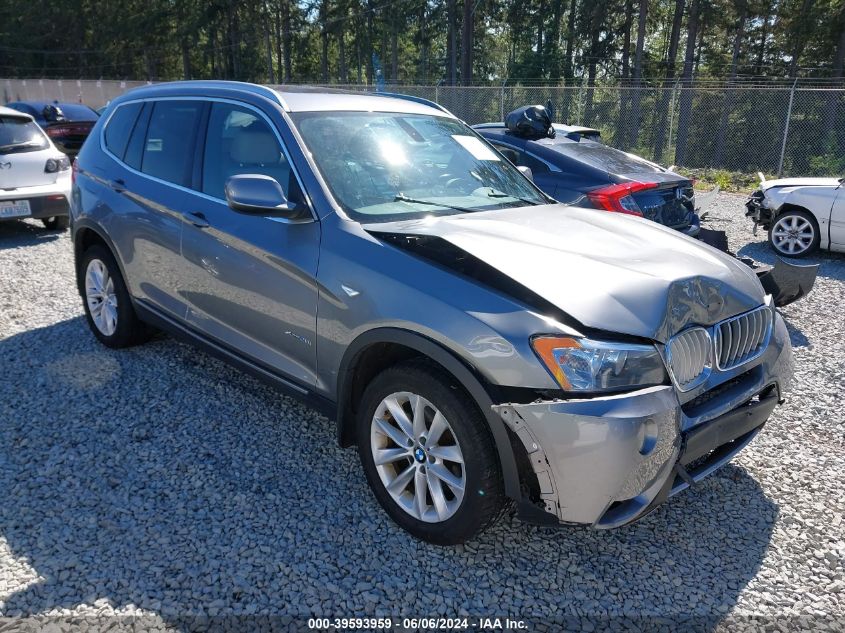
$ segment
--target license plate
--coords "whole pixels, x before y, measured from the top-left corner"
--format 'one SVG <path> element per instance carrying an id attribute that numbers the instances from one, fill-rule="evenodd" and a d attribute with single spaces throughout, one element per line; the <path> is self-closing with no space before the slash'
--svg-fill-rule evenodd
<path id="1" fill-rule="evenodd" d="M 29 200 L 20 200 L 18 201 L 0 201 L 0 218 L 28 217 L 31 213 Z"/>

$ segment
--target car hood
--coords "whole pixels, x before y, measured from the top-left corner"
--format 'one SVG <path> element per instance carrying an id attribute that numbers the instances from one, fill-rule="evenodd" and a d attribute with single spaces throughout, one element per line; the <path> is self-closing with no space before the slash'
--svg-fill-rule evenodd
<path id="1" fill-rule="evenodd" d="M 585 327 L 648 338 L 663 342 L 689 324 L 709 325 L 758 306 L 764 301 L 764 291 L 752 270 L 737 260 L 706 245 L 654 223 L 632 216 L 555 204 L 365 225 L 365 229 L 374 234 L 429 236 L 439 238 L 486 263 L 572 317 Z"/>
<path id="2" fill-rule="evenodd" d="M 838 187 L 840 183 L 838 178 L 826 177 L 828 178 L 810 177 L 803 178 L 791 178 L 768 180 L 761 183 L 760 189 L 764 191 L 772 188 L 808 186 L 819 187 Z"/>

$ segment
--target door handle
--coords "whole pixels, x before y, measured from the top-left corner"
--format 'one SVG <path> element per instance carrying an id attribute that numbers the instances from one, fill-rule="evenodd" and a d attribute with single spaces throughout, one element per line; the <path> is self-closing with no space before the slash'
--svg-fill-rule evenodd
<path id="1" fill-rule="evenodd" d="M 120 179 L 114 179 L 109 182 L 110 188 L 116 192 L 121 193 L 126 190 L 126 186 L 124 180 Z"/>
<path id="2" fill-rule="evenodd" d="M 190 223 L 199 228 L 205 228 L 209 226 L 209 223 L 203 213 L 199 212 L 190 212 L 186 214 L 186 217 Z"/>

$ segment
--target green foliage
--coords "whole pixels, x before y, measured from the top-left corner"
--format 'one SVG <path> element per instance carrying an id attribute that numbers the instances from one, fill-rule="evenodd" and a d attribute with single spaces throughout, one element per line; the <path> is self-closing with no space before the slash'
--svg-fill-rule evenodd
<path id="1" fill-rule="evenodd" d="M 717 185 L 722 192 L 750 193 L 759 185 L 759 178 L 756 173 L 752 173 L 709 168 L 701 168 L 697 169 L 678 169 L 681 174 L 695 181 L 695 189 L 701 191 L 710 191 Z"/>

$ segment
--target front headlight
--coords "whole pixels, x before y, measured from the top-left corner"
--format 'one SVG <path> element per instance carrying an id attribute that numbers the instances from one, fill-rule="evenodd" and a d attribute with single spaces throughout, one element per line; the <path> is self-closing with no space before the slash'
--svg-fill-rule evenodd
<path id="1" fill-rule="evenodd" d="M 581 338 L 540 336 L 532 339 L 531 343 L 534 350 L 561 387 L 566 391 L 608 392 L 664 384 L 669 380 L 664 363 L 654 345 L 604 342 Z"/>

